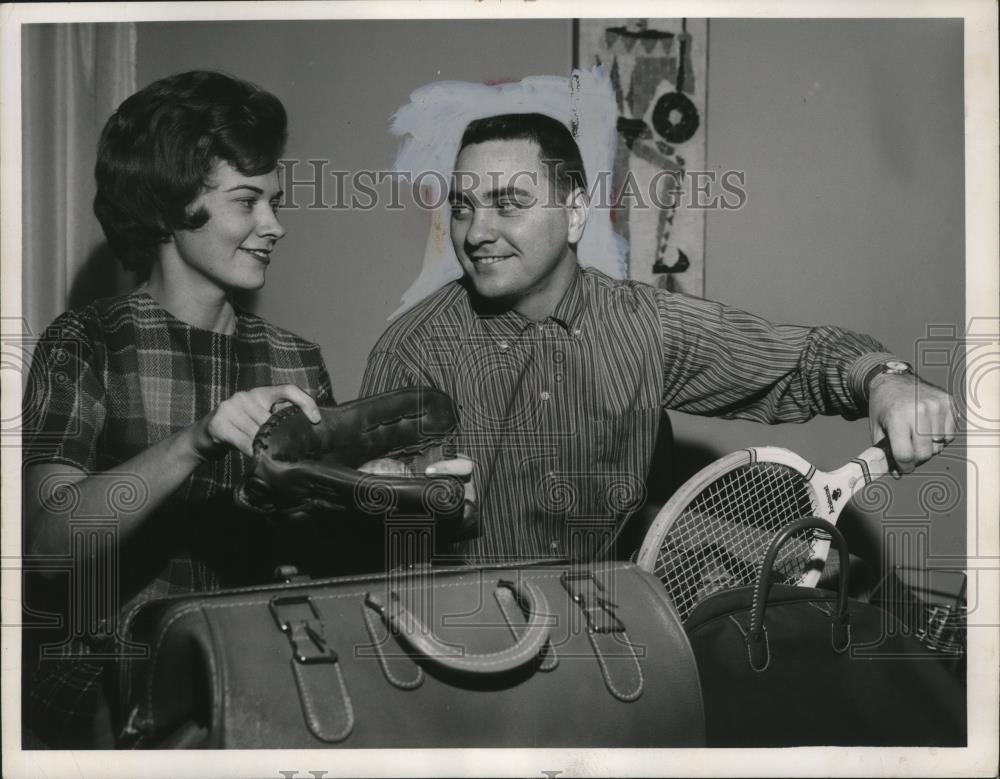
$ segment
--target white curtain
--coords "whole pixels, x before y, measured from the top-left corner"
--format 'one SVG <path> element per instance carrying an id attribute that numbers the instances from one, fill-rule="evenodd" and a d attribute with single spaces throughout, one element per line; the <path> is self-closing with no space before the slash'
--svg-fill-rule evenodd
<path id="1" fill-rule="evenodd" d="M 31 333 L 38 334 L 60 313 L 102 295 L 115 294 L 133 282 L 112 257 L 92 209 L 97 140 L 106 120 L 121 101 L 135 91 L 136 31 L 134 23 L 35 24 L 22 27 L 22 129 L 23 195 L 22 312 Z"/>

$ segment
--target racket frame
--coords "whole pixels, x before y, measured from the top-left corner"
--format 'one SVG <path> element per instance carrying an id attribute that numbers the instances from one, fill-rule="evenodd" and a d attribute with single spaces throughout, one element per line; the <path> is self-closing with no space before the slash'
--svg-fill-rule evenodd
<path id="1" fill-rule="evenodd" d="M 785 448 L 773 446 L 752 447 L 736 451 L 709 464 L 687 480 L 664 505 L 658 512 L 646 533 L 636 560 L 637 565 L 647 571 L 654 572 L 660 550 L 673 524 L 704 490 L 721 477 L 739 468 L 761 463 L 772 463 L 784 466 L 803 476 L 812 505 L 814 515 L 835 525 L 844 507 L 857 492 L 872 481 L 888 473 L 889 469 L 885 445 L 871 447 L 840 468 L 829 472 L 820 471 L 801 456 Z M 810 565 L 803 575 L 796 583 L 800 586 L 814 587 L 818 583 L 823 565 Z M 815 543 L 812 563 L 824 563 L 829 550 L 830 539 L 819 537 Z"/>

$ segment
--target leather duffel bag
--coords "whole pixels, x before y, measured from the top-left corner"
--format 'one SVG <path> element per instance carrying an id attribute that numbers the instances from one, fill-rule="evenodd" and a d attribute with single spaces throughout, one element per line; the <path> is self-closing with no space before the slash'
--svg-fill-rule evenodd
<path id="1" fill-rule="evenodd" d="M 829 533 L 842 561 L 849 558 L 843 534 L 826 521 L 811 517 L 790 525 L 774 538 L 754 585 L 712 594 L 696 606 L 685 623 L 703 685 L 708 747 L 867 746 L 964 746 L 966 742 L 965 684 L 944 662 L 892 616 L 875 605 L 848 598 L 847 565 L 840 569 L 839 592 L 770 583 L 769 575 L 782 543 L 802 528 L 817 527 Z"/>
<path id="2" fill-rule="evenodd" d="M 657 579 L 628 562 L 586 566 L 548 563 L 523 567 L 429 569 L 372 576 L 296 582 L 164 599 L 144 604 L 126 620 L 125 635 L 132 644 L 148 646 L 148 658 L 122 662 L 118 678 L 121 708 L 120 748 L 527 747 L 654 747 L 703 745 L 705 737 L 701 693 L 695 662 L 676 612 Z"/>

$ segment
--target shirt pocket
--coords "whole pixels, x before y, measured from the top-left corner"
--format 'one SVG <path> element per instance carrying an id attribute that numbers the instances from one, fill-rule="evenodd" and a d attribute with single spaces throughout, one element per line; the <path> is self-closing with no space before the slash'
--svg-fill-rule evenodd
<path id="1" fill-rule="evenodd" d="M 640 507 L 646 498 L 646 480 L 663 412 L 659 405 L 638 408 L 632 408 L 615 416 L 609 416 L 596 420 L 596 458 L 595 465 L 601 476 L 602 501 L 612 513 L 628 513 Z"/>
<path id="2" fill-rule="evenodd" d="M 661 368 L 651 360 L 626 348 L 622 348 L 616 353 L 606 349 L 596 360 L 593 367 L 592 396 L 597 419 L 603 422 L 612 422 L 658 410 L 662 404 Z"/>

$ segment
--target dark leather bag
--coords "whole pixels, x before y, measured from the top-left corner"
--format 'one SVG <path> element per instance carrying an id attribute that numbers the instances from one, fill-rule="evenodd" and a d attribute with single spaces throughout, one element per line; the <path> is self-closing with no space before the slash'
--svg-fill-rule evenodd
<path id="1" fill-rule="evenodd" d="M 120 747 L 245 748 L 400 747 L 611 747 L 700 746 L 704 744 L 702 701 L 695 663 L 676 612 L 656 578 L 629 563 L 583 567 L 560 563 L 508 568 L 425 570 L 401 574 L 299 582 L 147 602 L 126 622 L 128 640 L 149 647 L 148 659 L 122 663 L 119 681 L 122 711 Z"/>
<path id="2" fill-rule="evenodd" d="M 965 685 L 945 664 L 892 616 L 875 606 L 848 598 L 847 566 L 841 567 L 839 592 L 770 583 L 769 575 L 781 545 L 793 534 L 806 527 L 819 527 L 830 533 L 841 560 L 848 560 L 847 543 L 833 525 L 820 519 L 805 519 L 786 528 L 772 542 L 756 584 L 711 595 L 694 609 L 685 625 L 698 665 L 704 697 L 708 746 L 725 747 L 806 746 L 964 746 L 966 741 Z"/>

